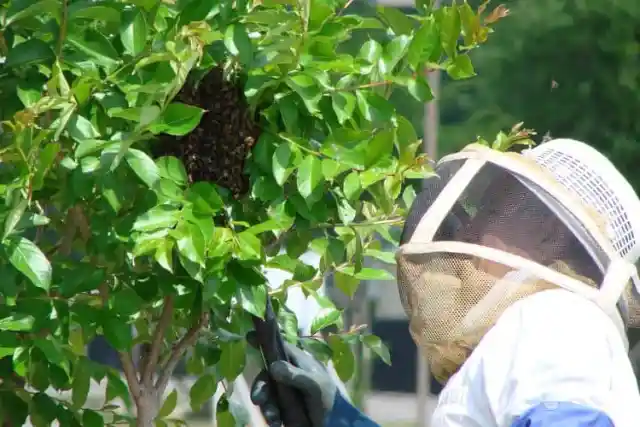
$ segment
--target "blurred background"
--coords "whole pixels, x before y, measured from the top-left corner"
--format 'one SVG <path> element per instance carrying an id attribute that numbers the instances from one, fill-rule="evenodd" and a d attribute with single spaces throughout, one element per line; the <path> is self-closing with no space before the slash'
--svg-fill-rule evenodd
<path id="1" fill-rule="evenodd" d="M 504 2 L 510 11 L 509 17 L 499 22 L 488 43 L 471 55 L 478 77 L 462 81 L 451 81 L 445 76 L 432 75 L 432 84 L 438 98 L 428 108 L 398 90 L 393 97 L 397 109 L 412 121 L 420 136 L 425 139 L 425 150 L 436 158 L 457 150 L 481 136 L 491 138 L 500 130 L 521 122 L 538 132 L 537 141 L 544 137 L 569 137 L 585 141 L 604 152 L 636 187 L 640 186 L 640 170 L 634 162 L 640 161 L 640 119 L 640 2 L 636 0 L 511 0 Z M 431 380 L 417 356 L 393 282 L 369 282 L 364 284 L 353 299 L 348 299 L 333 287 L 331 278 L 326 278 L 325 291 L 345 312 L 345 325 L 365 324 L 390 347 L 392 358 L 391 367 L 371 357 L 362 349 L 356 349 L 358 374 L 346 387 L 352 400 L 383 426 L 395 427 L 426 426 L 441 387 Z M 351 6 L 351 11 L 365 15 L 373 13 L 376 4 L 396 7 L 407 13 L 413 12 L 413 0 L 356 1 Z M 90 344 L 89 354 L 96 361 L 118 367 L 117 355 L 102 339 Z M 315 307 L 300 295 L 291 295 L 290 308 L 299 313 L 301 330 L 310 323 Z M 215 425 L 211 404 L 197 414 L 190 411 L 186 397 L 183 412 L 189 426 Z M 367 38 L 382 40 L 386 37 L 384 30 L 358 34 L 346 48 L 357 50 Z M 184 368 L 177 372 L 172 386 L 187 393 L 193 380 L 185 376 Z M 246 400 L 246 385 L 252 378 L 248 372 L 245 384 L 236 384 L 236 404 L 247 405 L 248 417 L 251 411 Z M 269 278 L 274 287 L 286 279 L 272 271 Z M 640 337 L 637 331 L 630 331 L 632 347 Z M 476 8 L 482 1 L 470 0 Z M 315 262 L 310 252 L 306 262 Z M 96 389 L 96 399 L 103 397 Z"/>

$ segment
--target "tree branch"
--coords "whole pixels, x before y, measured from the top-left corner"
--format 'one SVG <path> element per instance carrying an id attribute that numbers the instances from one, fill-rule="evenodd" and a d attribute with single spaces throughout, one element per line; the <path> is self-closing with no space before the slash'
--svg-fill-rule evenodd
<path id="1" fill-rule="evenodd" d="M 146 387 L 152 387 L 153 376 L 156 370 L 161 350 L 165 332 L 171 321 L 173 315 L 174 299 L 172 295 L 164 297 L 164 300 L 162 312 L 158 323 L 155 328 L 150 350 L 145 357 L 141 371 L 141 382 Z"/>
<path id="2" fill-rule="evenodd" d="M 137 376 L 132 356 L 130 352 L 118 352 L 118 356 L 121 363 L 130 392 L 136 403 L 137 403 L 141 395 L 140 381 Z M 107 282 L 103 282 L 98 289 L 103 308 L 107 306 L 109 295 L 109 287 Z"/>
<path id="3" fill-rule="evenodd" d="M 63 0 L 62 9 L 62 18 L 60 26 L 59 37 L 57 44 L 56 51 L 56 55 L 59 61 L 63 60 L 62 59 L 62 53 L 64 41 L 66 37 L 67 32 L 68 12 L 68 0 Z"/>
<path id="4" fill-rule="evenodd" d="M 136 403 L 138 402 L 141 395 L 140 381 L 137 376 L 132 356 L 130 352 L 117 352 L 124 371 L 125 377 L 127 381 L 130 392 Z"/>
<path id="5" fill-rule="evenodd" d="M 156 389 L 159 393 L 163 393 L 175 368 L 188 348 L 194 345 L 202 328 L 205 326 L 209 319 L 209 311 L 202 313 L 197 323 L 193 325 L 172 350 L 169 359 L 164 366 L 160 375 L 156 383 Z"/>

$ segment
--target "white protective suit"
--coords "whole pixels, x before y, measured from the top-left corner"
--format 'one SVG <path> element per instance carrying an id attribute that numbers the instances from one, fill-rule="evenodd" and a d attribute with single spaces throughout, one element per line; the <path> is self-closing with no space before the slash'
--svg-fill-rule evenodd
<path id="1" fill-rule="evenodd" d="M 439 177 L 428 184 L 420 206 L 409 219 L 398 254 L 399 291 L 410 321 L 410 329 L 416 343 L 422 348 L 436 377 L 446 383 L 429 427 L 640 427 L 640 394 L 628 354 L 627 327 L 639 327 L 638 278 L 634 265 L 640 256 L 640 201 L 629 184 L 603 155 L 575 140 L 553 140 L 520 155 L 496 153 L 482 147 L 472 147 L 439 162 Z"/>
<path id="2" fill-rule="evenodd" d="M 595 304 L 569 291 L 559 289 L 540 292 L 515 303 L 504 312 L 496 324 L 484 337 L 469 358 L 449 381 L 440 395 L 438 405 L 432 419 L 431 427 L 502 427 L 521 426 L 513 423 L 530 409 L 543 402 L 560 417 L 572 411 L 574 407 L 563 407 L 561 403 L 570 402 L 601 411 L 609 417 L 615 427 L 637 427 L 640 423 L 640 396 L 624 344 L 618 331 L 605 313 Z M 591 427 L 610 426 L 607 419 L 596 413 L 590 417 L 590 423 L 580 424 L 570 421 L 556 420 L 552 423 L 531 424 L 532 427 Z"/>

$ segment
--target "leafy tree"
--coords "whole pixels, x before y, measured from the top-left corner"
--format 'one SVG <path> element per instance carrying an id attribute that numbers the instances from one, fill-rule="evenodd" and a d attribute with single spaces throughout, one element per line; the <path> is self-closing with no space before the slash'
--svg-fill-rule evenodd
<path id="1" fill-rule="evenodd" d="M 415 193 L 402 182 L 430 173 L 412 125 L 387 100 L 395 89 L 406 90 L 422 103 L 432 97 L 423 72 L 426 67 L 442 67 L 456 79 L 474 75 L 467 51 L 487 40 L 487 20 L 464 3 L 434 11 L 429 1 L 418 1 L 419 16 L 407 16 L 393 9 L 378 8 L 376 16 L 364 18 L 347 11 L 350 2 L 315 0 L 294 1 L 126 0 L 11 0 L 2 2 L 0 21 L 0 51 L 5 60 L 0 68 L 2 223 L 0 309 L 0 413 L 6 425 L 21 426 L 29 415 L 34 425 L 97 426 L 108 424 L 166 425 L 176 405 L 176 392 L 166 390 L 171 373 L 186 354 L 188 371 L 199 376 L 189 395 L 196 409 L 211 398 L 219 382 L 241 375 L 248 357 L 259 356 L 244 342 L 254 316 L 263 316 L 267 298 L 272 298 L 286 336 L 325 360 L 332 358 L 343 380 L 352 376 L 353 359 L 349 345 L 359 340 L 388 362 L 389 353 L 377 337 L 342 328 L 340 312 L 316 292 L 326 272 L 333 272 L 338 286 L 351 296 L 360 280 L 393 278 L 386 272 L 364 266 L 367 256 L 393 263 L 393 257 L 381 250 L 380 238 L 395 242 L 391 227 L 400 223 Z M 298 286 L 321 303 L 323 310 L 313 324 L 314 332 L 334 325 L 326 340 L 297 337 L 295 317 L 281 307 L 289 287 Z M 115 370 L 90 362 L 85 353 L 85 344 L 101 335 L 118 351 L 126 382 Z M 342 53 L 339 47 L 355 33 L 382 28 L 390 34 L 384 42 L 366 41 L 356 54 Z M 294 278 L 276 291 L 268 292 L 262 270 L 267 266 L 292 272 Z M 107 380 L 105 406 L 96 411 L 85 406 L 91 383 Z M 218 404 L 218 425 L 234 425 L 233 406 L 223 397 Z M 318 270 L 297 258 L 309 248 L 322 256 Z M 118 397 L 136 407 L 135 417 L 118 412 L 113 402 Z M 69 401 L 45 393 L 49 389 L 72 392 Z"/>
<path id="2" fill-rule="evenodd" d="M 549 132 L 552 137 L 567 137 L 581 139 L 606 153 L 636 187 L 640 189 L 640 176 L 635 161 L 640 153 L 640 139 L 638 83 L 639 58 L 638 53 L 638 24 L 640 9 L 634 0 L 616 1 L 544 0 L 536 2 L 513 0 L 509 3 L 511 15 L 497 25 L 495 35 L 487 46 L 474 52 L 472 57 L 479 74 L 478 78 L 462 82 L 451 82 L 445 87 L 441 104 L 444 126 L 441 141 L 447 151 L 452 151 L 477 134 L 492 134 L 499 129 L 521 120 L 542 134 Z"/>

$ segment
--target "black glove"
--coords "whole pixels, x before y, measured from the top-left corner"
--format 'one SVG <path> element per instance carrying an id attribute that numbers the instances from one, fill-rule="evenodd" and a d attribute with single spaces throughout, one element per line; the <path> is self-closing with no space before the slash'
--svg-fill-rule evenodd
<path id="1" fill-rule="evenodd" d="M 279 361 L 270 365 L 268 370 L 263 370 L 256 378 L 251 388 L 251 398 L 254 404 L 259 407 L 269 427 L 280 427 L 282 422 L 273 384 L 273 380 L 293 388 L 301 393 L 304 399 L 305 408 L 313 427 L 324 427 L 325 421 L 332 409 L 337 391 L 336 385 L 324 366 L 312 356 L 304 351 L 288 343 L 285 343 L 286 351 L 288 356 L 294 365 L 284 361 Z"/>

